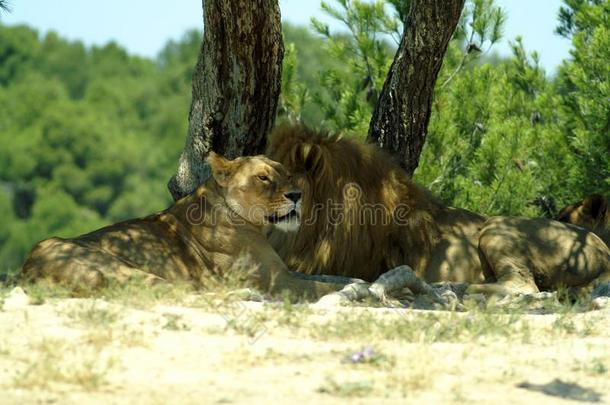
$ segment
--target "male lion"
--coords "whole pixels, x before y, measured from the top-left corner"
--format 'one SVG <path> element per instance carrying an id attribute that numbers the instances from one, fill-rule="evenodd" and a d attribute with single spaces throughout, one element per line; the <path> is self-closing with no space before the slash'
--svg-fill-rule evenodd
<path id="1" fill-rule="evenodd" d="M 276 292 L 286 290 L 299 296 L 319 297 L 342 286 L 295 278 L 289 271 L 262 234 L 262 227 L 270 223 L 298 225 L 301 194 L 288 172 L 282 165 L 263 156 L 237 158 L 231 162 L 211 152 L 207 160 L 212 170 L 212 176 L 192 194 L 183 198 L 166 210 L 150 216 L 118 223 L 81 236 L 69 239 L 53 238 L 38 243 L 29 254 L 22 270 L 23 280 L 34 280 L 45 278 L 77 287 L 95 288 L 103 286 L 110 280 L 121 282 L 131 278 L 142 278 L 148 282 L 182 280 L 197 286 L 205 285 L 208 277 L 231 268 L 232 263 L 241 255 L 249 255 L 256 270 L 251 275 L 253 283 L 264 291 Z"/>
<path id="2" fill-rule="evenodd" d="M 485 217 L 465 210 L 444 206 L 426 190 L 412 182 L 403 170 L 375 146 L 317 132 L 303 126 L 284 126 L 276 129 L 268 142 L 267 155 L 283 164 L 291 171 L 298 174 L 298 184 L 303 190 L 303 224 L 296 232 L 269 231 L 268 238 L 290 269 L 308 274 L 325 274 L 355 277 L 372 281 L 388 270 L 407 263 L 427 282 L 443 281 L 473 283 L 468 292 L 500 293 L 535 292 L 541 289 L 556 289 L 561 285 L 576 287 L 607 281 L 609 265 L 608 248 L 592 233 L 576 227 L 545 219 L 493 218 L 488 221 Z"/>
<path id="3" fill-rule="evenodd" d="M 464 210 L 444 206 L 425 189 L 415 184 L 399 166 L 375 146 L 339 137 L 316 132 L 304 126 L 284 126 L 276 129 L 270 137 L 266 155 L 282 163 L 298 177 L 298 185 L 303 191 L 303 219 L 300 229 L 292 232 L 283 232 L 273 229 L 267 234 L 271 243 L 291 269 L 308 274 L 323 274 L 347 276 L 373 281 L 383 273 L 399 265 L 408 264 L 426 281 L 482 282 L 483 278 L 477 248 L 478 232 L 485 220 L 483 216 Z"/>

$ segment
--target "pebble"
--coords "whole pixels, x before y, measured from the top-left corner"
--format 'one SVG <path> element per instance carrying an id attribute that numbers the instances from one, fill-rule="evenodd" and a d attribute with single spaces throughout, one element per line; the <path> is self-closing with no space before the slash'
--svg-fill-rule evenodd
<path id="1" fill-rule="evenodd" d="M 606 308 L 610 308 L 610 297 L 596 297 L 598 298 L 594 298 L 591 302 L 591 309 L 596 310 L 604 309 Z"/>
<path id="2" fill-rule="evenodd" d="M 31 304 L 32 300 L 25 292 L 21 287 L 16 287 L 7 294 L 7 295 L 2 301 L 2 309 L 6 311 L 21 309 Z"/>

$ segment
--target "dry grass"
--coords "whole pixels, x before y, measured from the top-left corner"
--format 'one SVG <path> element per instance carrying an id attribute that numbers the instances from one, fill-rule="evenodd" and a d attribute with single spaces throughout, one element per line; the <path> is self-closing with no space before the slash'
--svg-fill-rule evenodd
<path id="1" fill-rule="evenodd" d="M 67 312 L 68 317 L 84 327 L 101 328 L 107 329 L 111 327 L 120 319 L 121 315 L 119 308 L 111 306 L 106 302 L 97 300 L 93 300 L 85 303 L 83 307 L 76 309 L 72 309 Z"/>
<path id="2" fill-rule="evenodd" d="M 163 329 L 167 330 L 178 331 L 187 331 L 191 329 L 187 322 L 183 320 L 182 315 L 170 313 L 164 313 L 163 316 L 164 320 Z"/>
<path id="3" fill-rule="evenodd" d="M 468 312 L 418 311 L 419 312 L 396 310 L 394 316 L 381 317 L 377 313 L 368 311 L 355 313 L 344 311 L 331 320 L 317 324 L 311 324 L 307 329 L 307 334 L 315 339 L 326 340 L 330 339 L 375 341 L 380 340 L 394 340 L 411 343 L 466 343 L 478 341 L 517 341 L 529 344 L 541 334 L 549 338 L 556 339 L 570 337 L 582 338 L 599 335 L 601 325 L 606 321 L 601 313 L 597 316 L 586 316 L 582 313 L 568 310 L 552 315 L 543 322 L 536 322 L 536 316 L 525 314 L 520 311 L 499 313 L 494 309 L 475 309 Z"/>
<path id="4" fill-rule="evenodd" d="M 328 376 L 325 383 L 318 388 L 318 392 L 340 397 L 362 397 L 367 396 L 373 393 L 374 383 L 373 381 L 369 379 L 351 380 L 345 379 L 341 381 L 337 381 L 333 376 Z"/>
<path id="5" fill-rule="evenodd" d="M 27 364 L 24 370 L 15 377 L 14 385 L 21 388 L 42 388 L 47 389 L 55 384 L 64 384 L 74 385 L 86 390 L 96 390 L 105 384 L 107 375 L 116 364 L 114 358 L 106 358 L 95 351 L 84 349 L 70 345 L 60 339 L 46 338 L 41 341 L 32 345 L 30 358 L 26 360 Z"/>
<path id="6" fill-rule="evenodd" d="M 115 344 L 121 345 L 127 347 L 146 346 L 149 340 L 142 325 L 131 325 L 123 319 L 125 310 L 125 307 L 99 299 L 93 299 L 76 308 L 71 307 L 67 310 L 63 311 L 63 315 L 67 316 L 71 324 L 85 331 L 83 342 L 86 345 L 94 348 L 99 351 L 110 345 Z"/>
<path id="7" fill-rule="evenodd" d="M 42 305 L 0 314 L 5 326 L 0 345 L 0 386 L 19 401 L 33 399 L 32 393 L 82 392 L 96 400 L 91 403 L 107 403 L 137 395 L 150 395 L 138 400 L 165 403 L 190 398 L 194 390 L 204 397 L 212 388 L 215 400 L 239 403 L 264 401 L 269 389 L 312 403 L 330 403 L 344 401 L 434 403 L 482 402 L 505 398 L 497 403 L 529 403 L 549 399 L 516 387 L 523 381 L 542 383 L 557 377 L 605 392 L 609 390 L 608 378 L 610 359 L 607 343 L 610 336 L 607 311 L 583 313 L 581 304 L 544 302 L 535 311 L 552 315 L 532 315 L 528 305 L 501 306 L 494 302 L 467 302 L 467 312 L 429 311 L 351 307 L 321 310 L 286 296 L 262 303 L 244 302 L 243 297 L 261 298 L 257 293 L 243 288 L 242 280 L 229 277 L 198 292 L 185 285 L 144 286 L 136 281 L 120 286 L 108 286 L 89 299 L 65 300 L 74 293 L 44 285 L 26 286 L 26 291 Z M 376 355 L 354 363 L 344 359 L 370 345 Z"/>

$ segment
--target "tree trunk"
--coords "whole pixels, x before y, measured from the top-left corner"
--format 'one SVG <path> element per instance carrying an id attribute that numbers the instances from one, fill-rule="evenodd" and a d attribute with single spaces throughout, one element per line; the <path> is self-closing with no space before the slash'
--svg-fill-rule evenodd
<path id="1" fill-rule="evenodd" d="M 180 158 L 177 172 L 169 182 L 168 187 L 175 201 L 190 193 L 209 176 L 209 169 L 203 160 L 211 149 L 231 159 L 237 156 L 257 154 L 263 151 L 267 134 L 273 125 L 280 91 L 283 48 L 279 5 L 277 0 L 203 0 L 204 36 L 197 64 L 193 75 L 192 100 L 189 117 L 189 128 L 185 148 Z"/>
<path id="2" fill-rule="evenodd" d="M 409 12 L 404 23 L 404 32 L 397 52 L 371 120 L 368 136 L 369 142 L 375 142 L 381 147 L 399 158 L 401 165 L 411 176 L 417 167 L 420 154 L 426 138 L 435 84 L 447 46 L 459 21 L 465 0 L 412 0 Z"/>

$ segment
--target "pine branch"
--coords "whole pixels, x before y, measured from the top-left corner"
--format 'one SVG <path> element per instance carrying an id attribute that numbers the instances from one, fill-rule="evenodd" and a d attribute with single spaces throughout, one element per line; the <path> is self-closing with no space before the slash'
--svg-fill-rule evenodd
<path id="1" fill-rule="evenodd" d="M 8 1 L 9 0 L 0 0 L 0 11 L 9 12 L 11 11 L 10 5 Z"/>

